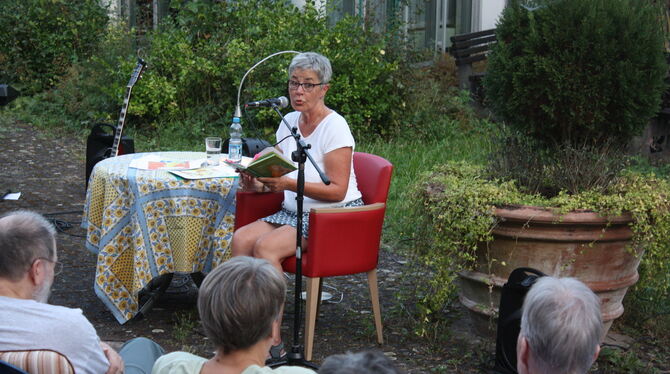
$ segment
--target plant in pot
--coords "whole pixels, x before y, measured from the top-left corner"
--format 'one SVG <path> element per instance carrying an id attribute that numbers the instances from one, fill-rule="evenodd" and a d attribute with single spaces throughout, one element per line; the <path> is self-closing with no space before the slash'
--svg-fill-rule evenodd
<path id="1" fill-rule="evenodd" d="M 484 321 L 497 314 L 498 291 L 512 270 L 521 266 L 532 267 L 554 276 L 569 276 L 581 279 L 601 297 L 606 325 L 623 313 L 622 299 L 628 288 L 637 282 L 639 261 L 644 287 L 662 296 L 670 284 L 670 185 L 666 179 L 634 172 L 625 154 L 629 140 L 639 134 L 658 109 L 667 68 L 663 54 L 663 39 L 659 8 L 650 0 L 569 0 L 510 1 L 498 24 L 497 33 L 498 42 L 490 55 L 484 84 L 489 106 L 501 124 L 497 145 L 488 165 L 472 165 L 461 162 L 442 165 L 424 176 L 416 185 L 416 193 L 421 202 L 417 225 L 423 245 L 416 246 L 419 256 L 434 270 L 421 309 L 428 315 L 441 308 L 454 293 L 456 277 L 460 277 L 460 301 Z"/>

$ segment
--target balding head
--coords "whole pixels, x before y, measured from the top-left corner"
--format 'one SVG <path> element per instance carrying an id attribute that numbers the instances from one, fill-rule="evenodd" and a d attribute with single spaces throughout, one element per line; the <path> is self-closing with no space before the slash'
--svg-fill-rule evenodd
<path id="1" fill-rule="evenodd" d="M 53 226 L 42 215 L 29 211 L 14 211 L 0 217 L 0 277 L 12 281 L 20 280 L 36 258 L 43 258 L 55 260 L 56 256 L 55 236 L 56 232 Z"/>

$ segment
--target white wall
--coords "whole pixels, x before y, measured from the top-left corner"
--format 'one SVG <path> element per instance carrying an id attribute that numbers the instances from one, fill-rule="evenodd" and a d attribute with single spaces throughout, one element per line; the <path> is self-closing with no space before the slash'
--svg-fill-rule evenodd
<path id="1" fill-rule="evenodd" d="M 328 0 L 315 0 L 315 5 L 316 9 L 324 10 L 325 9 L 326 1 Z M 304 6 L 306 2 L 305 0 L 291 0 L 291 2 L 295 5 L 300 8 L 304 7 Z"/>
<path id="2" fill-rule="evenodd" d="M 506 0 L 483 0 L 481 3 L 481 17 L 480 30 L 485 30 L 495 28 L 498 20 L 506 4 Z"/>
<path id="3" fill-rule="evenodd" d="M 108 7 L 108 16 L 111 18 L 119 18 L 121 15 L 121 5 L 119 1 L 120 0 L 99 0 L 99 5 Z"/>

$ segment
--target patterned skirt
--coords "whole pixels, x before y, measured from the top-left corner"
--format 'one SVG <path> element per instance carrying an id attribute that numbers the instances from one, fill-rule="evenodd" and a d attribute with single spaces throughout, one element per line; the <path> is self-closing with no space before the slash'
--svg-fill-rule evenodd
<path id="1" fill-rule="evenodd" d="M 281 225 L 289 225 L 293 227 L 297 227 L 297 213 L 283 208 L 281 210 L 267 217 L 261 218 L 261 220 L 272 224 Z M 306 239 L 308 238 L 309 220 L 309 211 L 303 213 L 302 222 L 302 236 Z M 362 206 L 364 205 L 363 200 L 359 198 L 348 203 L 331 206 L 334 207 L 349 207 Z"/>

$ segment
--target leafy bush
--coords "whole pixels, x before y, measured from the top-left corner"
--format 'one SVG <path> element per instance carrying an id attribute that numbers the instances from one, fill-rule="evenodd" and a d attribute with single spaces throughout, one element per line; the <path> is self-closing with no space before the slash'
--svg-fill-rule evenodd
<path id="1" fill-rule="evenodd" d="M 402 129 L 398 129 L 395 135 L 408 137 L 414 139 L 432 140 L 441 139 L 452 134 L 452 131 L 456 130 L 463 135 L 481 129 L 481 121 L 476 114 L 471 104 L 469 93 L 451 84 L 455 81 L 453 70 L 445 72 L 442 66 L 443 60 L 437 59 L 433 65 L 425 69 L 415 69 L 411 65 L 402 67 L 404 79 L 402 83 L 405 96 L 411 100 L 404 99 L 401 105 L 403 116 L 403 122 Z M 456 128 L 445 133 L 444 127 L 452 125 L 453 120 Z"/>
<path id="2" fill-rule="evenodd" d="M 110 25 L 100 42 L 101 48 L 85 62 L 72 65 L 56 85 L 52 88 L 29 97 L 23 96 L 12 103 L 13 114 L 20 120 L 46 128 L 63 129 L 75 132 L 90 131 L 91 124 L 98 122 L 116 123 L 125 91 L 125 87 L 130 77 L 135 53 L 132 42 L 133 32 L 123 25 Z M 137 117 L 130 113 L 126 122 L 131 126 L 136 123 Z M 121 60 L 128 63 L 128 69 L 119 68 Z M 131 100 L 131 110 L 135 100 Z"/>
<path id="3" fill-rule="evenodd" d="M 227 124 L 233 114 L 239 83 L 246 70 L 265 56 L 281 50 L 316 51 L 330 58 L 334 74 L 326 104 L 343 114 L 348 120 L 356 136 L 391 133 L 398 124 L 402 96 L 397 79 L 398 61 L 386 55 L 384 38 L 364 28 L 358 18 L 346 18 L 331 27 L 310 3 L 301 11 L 289 3 L 266 0 L 217 2 L 196 0 L 177 4 L 173 9 L 174 18 L 166 21 L 159 30 L 147 33 L 142 49 L 149 66 L 134 89 L 129 114 L 147 129 L 158 129 L 178 123 L 187 128 L 193 128 L 192 136 L 198 136 L 204 131 L 226 132 Z M 97 100 L 88 100 L 88 112 L 97 113 L 107 110 L 110 102 L 120 107 L 125 85 L 135 62 L 129 53 L 95 55 L 82 69 L 96 68 Z M 262 98 L 287 95 L 287 67 L 293 54 L 284 54 L 273 58 L 258 66 L 245 80 L 240 102 Z M 278 123 L 277 115 L 271 109 L 246 112 L 245 136 L 271 137 Z M 108 37 L 101 49 L 119 50 L 117 38 Z M 71 83 L 75 87 L 92 84 L 79 79 Z"/>
<path id="4" fill-rule="evenodd" d="M 0 81 L 11 83 L 25 94 L 31 94 L 52 87 L 73 63 L 84 61 L 95 49 L 98 42 L 104 34 L 107 17 L 105 9 L 100 6 L 98 0 L 0 0 L 0 47 Z"/>
<path id="5" fill-rule="evenodd" d="M 663 79 L 667 70 L 663 54 L 664 49 L 660 8 L 650 1 L 628 0 L 555 0 L 533 1 L 516 0 L 511 2 L 504 12 L 497 28 L 498 42 L 489 58 L 488 71 L 484 83 L 488 100 L 494 112 L 510 126 L 548 145 L 579 145 L 587 142 L 594 145 L 606 140 L 625 142 L 631 137 L 638 135 L 658 109 L 664 87 Z"/>

